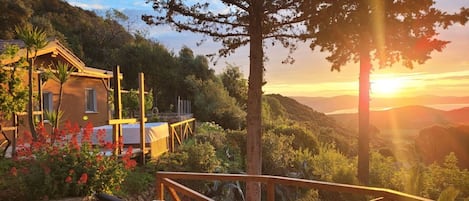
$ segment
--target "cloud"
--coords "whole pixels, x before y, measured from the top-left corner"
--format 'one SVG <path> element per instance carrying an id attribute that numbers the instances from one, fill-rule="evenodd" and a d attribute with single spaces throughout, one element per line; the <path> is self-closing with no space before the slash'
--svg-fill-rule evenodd
<path id="1" fill-rule="evenodd" d="M 82 8 L 86 10 L 100 10 L 107 9 L 110 7 L 100 4 L 96 4 L 82 3 L 75 1 L 68 1 L 68 2 L 70 5 Z"/>
<path id="2" fill-rule="evenodd" d="M 283 95 L 292 96 L 302 96 L 306 95 L 321 96 L 333 96 L 338 94 L 345 95 L 343 94 L 350 95 L 358 95 L 358 81 L 354 81 L 350 82 L 325 82 L 313 84 L 310 83 L 302 84 L 271 83 L 273 84 L 266 83 L 268 84 L 262 88 L 267 94 L 272 93 L 279 93 Z"/>
<path id="3" fill-rule="evenodd" d="M 120 10 L 129 9 L 135 9 L 149 11 L 147 10 L 152 10 L 152 4 L 148 4 L 144 1 L 138 0 L 66 0 L 68 3 L 74 6 L 80 7 L 86 10 L 104 10 L 112 8 Z"/>
<path id="4" fill-rule="evenodd" d="M 134 5 L 132 6 L 138 7 L 151 8 L 152 3 L 151 5 L 151 3 L 146 3 L 143 1 L 138 1 L 131 3 Z"/>
<path id="5" fill-rule="evenodd" d="M 411 96 L 429 94 L 451 95 L 458 96 L 461 92 L 466 90 L 469 85 L 469 70 L 458 71 L 438 73 L 419 72 L 387 74 L 373 74 L 371 81 L 376 80 L 393 78 L 399 80 L 402 85 L 399 94 L 406 96 Z M 345 81 L 341 82 L 330 82 L 308 83 L 290 83 L 286 82 L 280 83 L 268 83 L 263 88 L 266 93 L 279 93 L 288 96 L 334 96 L 339 94 L 342 95 L 358 95 L 358 81 Z M 377 94 L 372 94 L 373 96 Z"/>
<path id="6" fill-rule="evenodd" d="M 434 73 L 423 72 L 419 73 L 403 74 L 399 74 L 395 76 L 404 79 L 406 83 L 402 86 L 404 94 L 411 96 L 418 94 L 429 94 L 450 95 L 459 96 L 464 93 L 469 85 L 469 70 L 464 70 L 460 71 L 457 71 Z"/>
<path id="7" fill-rule="evenodd" d="M 428 73 L 414 74 L 408 77 L 415 79 L 423 80 L 427 81 L 431 81 L 450 80 L 464 80 L 468 78 L 469 74 L 469 70 L 464 70 L 460 71 L 456 71 L 437 73 Z"/>
<path id="8" fill-rule="evenodd" d="M 460 71 L 440 72 L 436 73 L 424 72 L 404 73 L 382 74 L 374 74 L 372 75 L 372 79 L 386 79 L 391 77 L 394 78 L 399 78 L 399 80 L 405 81 L 414 80 L 430 82 L 434 81 L 449 80 L 461 80 L 468 81 L 469 83 L 469 70 L 462 70 Z"/>

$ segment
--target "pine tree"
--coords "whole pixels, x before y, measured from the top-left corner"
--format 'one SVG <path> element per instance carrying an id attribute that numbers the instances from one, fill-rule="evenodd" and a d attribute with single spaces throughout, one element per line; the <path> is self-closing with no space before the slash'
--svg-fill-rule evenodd
<path id="1" fill-rule="evenodd" d="M 305 17 L 304 13 L 299 11 L 302 1 L 282 0 L 274 0 L 270 1 L 258 0 L 254 1 L 245 0 L 200 1 L 196 3 L 190 3 L 180 0 L 151 0 L 153 7 L 157 15 L 143 15 L 142 19 L 152 25 L 169 24 L 178 31 L 188 31 L 203 34 L 210 37 L 216 42 L 221 42 L 223 46 L 218 52 L 220 56 L 226 56 L 232 53 L 239 47 L 249 45 L 250 57 L 250 69 L 248 81 L 247 122 L 247 174 L 261 175 L 261 134 L 261 103 L 264 67 L 263 62 L 265 58 L 263 49 L 267 41 L 274 43 L 280 43 L 291 51 L 296 49 L 296 42 L 305 40 L 307 36 L 304 25 Z M 247 186 L 247 200 L 260 200 L 260 184 L 249 182 Z M 288 56 L 285 61 L 292 62 L 292 58 Z"/>

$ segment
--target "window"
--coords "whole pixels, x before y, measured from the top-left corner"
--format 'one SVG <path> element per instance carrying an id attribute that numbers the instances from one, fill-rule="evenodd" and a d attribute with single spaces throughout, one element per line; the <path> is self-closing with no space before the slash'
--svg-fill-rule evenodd
<path id="1" fill-rule="evenodd" d="M 88 112 L 97 112 L 97 102 L 96 93 L 95 89 L 90 88 L 86 88 L 85 91 L 85 102 L 86 106 L 85 111 Z"/>
<path id="2" fill-rule="evenodd" d="M 43 110 L 46 111 L 51 111 L 53 110 L 52 93 L 50 92 L 43 92 L 42 97 L 43 95 Z"/>
<path id="3" fill-rule="evenodd" d="M 51 92 L 43 92 L 42 96 L 43 98 L 43 107 L 42 105 L 44 112 L 44 116 L 43 116 L 45 121 L 48 121 L 49 117 L 50 116 L 46 115 L 47 113 L 48 112 L 52 112 L 53 110 L 53 97 Z"/>

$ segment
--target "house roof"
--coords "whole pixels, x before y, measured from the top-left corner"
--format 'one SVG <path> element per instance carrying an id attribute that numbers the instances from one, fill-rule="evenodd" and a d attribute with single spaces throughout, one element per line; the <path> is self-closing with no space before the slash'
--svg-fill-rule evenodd
<path id="1" fill-rule="evenodd" d="M 53 39 L 55 40 L 50 40 L 48 44 L 37 52 L 37 56 L 51 54 L 51 57 L 56 57 L 59 55 L 63 58 L 69 63 L 77 69 L 75 75 L 95 77 L 104 78 L 109 78 L 113 77 L 112 71 L 108 71 L 101 69 L 91 67 L 87 67 L 84 62 L 75 55 L 72 51 L 67 48 L 57 40 Z M 26 57 L 26 51 L 25 46 L 23 41 L 19 40 L 0 40 L 0 53 L 5 49 L 7 45 L 17 45 L 20 49 L 16 55 L 12 58 L 8 58 L 6 59 L 0 60 L 1 64 L 8 64 L 16 62 L 22 57 Z"/>

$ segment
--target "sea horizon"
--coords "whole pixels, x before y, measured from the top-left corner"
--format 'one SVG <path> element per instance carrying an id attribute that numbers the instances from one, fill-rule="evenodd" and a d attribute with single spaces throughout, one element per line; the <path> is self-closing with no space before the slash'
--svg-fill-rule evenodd
<path id="1" fill-rule="evenodd" d="M 444 111 L 448 111 L 469 107 L 469 103 L 461 103 L 457 104 L 433 104 L 419 105 L 421 106 Z M 358 113 L 358 107 L 354 107 L 354 108 L 343 109 L 337 110 L 330 112 L 325 113 L 326 115 L 343 114 L 349 114 Z M 400 106 L 382 107 L 370 107 L 370 111 L 384 111 L 402 107 L 411 106 L 412 105 L 398 105 Z"/>

